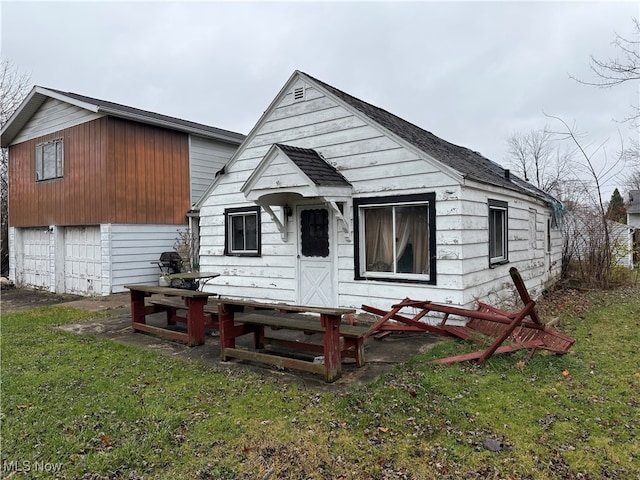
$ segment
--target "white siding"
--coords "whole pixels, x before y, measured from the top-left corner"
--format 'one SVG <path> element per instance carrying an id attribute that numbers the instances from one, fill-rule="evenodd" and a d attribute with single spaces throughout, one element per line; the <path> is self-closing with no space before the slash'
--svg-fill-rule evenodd
<path id="1" fill-rule="evenodd" d="M 17 241 L 16 243 L 17 229 L 14 227 L 9 227 L 8 231 L 8 235 L 9 245 L 8 244 L 9 252 L 9 278 L 16 284 L 16 263 L 17 259 L 16 252 Z"/>
<path id="2" fill-rule="evenodd" d="M 487 186 L 482 189 L 474 188 L 463 189 L 466 200 L 464 211 L 465 225 L 459 233 L 464 240 L 464 279 L 465 291 L 463 304 L 471 305 L 479 299 L 497 306 L 509 307 L 518 297 L 509 274 L 509 268 L 516 267 L 520 273 L 532 297 L 536 298 L 559 273 L 561 252 L 561 233 L 559 229 L 551 229 L 552 249 L 548 253 L 546 246 L 546 224 L 550 214 L 548 207 L 525 196 L 494 187 Z M 489 268 L 488 247 L 488 199 L 506 201 L 508 206 L 508 253 L 509 263 Z"/>
<path id="3" fill-rule="evenodd" d="M 296 268 L 297 240 L 295 219 L 288 224 L 288 241 L 284 242 L 267 214 L 262 212 L 262 255 L 258 257 L 233 257 L 224 255 L 224 209 L 250 205 L 239 190 L 274 142 L 316 150 L 352 184 L 354 197 L 388 196 L 434 192 L 436 196 L 437 285 L 354 280 L 354 239 L 348 240 L 336 221 L 333 226 L 338 233 L 337 258 L 339 306 L 359 308 L 363 303 L 385 308 L 406 297 L 470 306 L 479 298 L 487 299 L 495 294 L 501 299 L 513 300 L 514 292 L 508 270 L 512 265 L 521 270 L 528 286 L 539 292 L 551 274 L 545 270 L 545 235 L 541 225 L 549 214 L 547 207 L 520 194 L 479 184 L 463 184 L 434 161 L 397 141 L 311 86 L 306 86 L 306 101 L 294 102 L 290 91 L 271 108 L 245 144 L 241 153 L 226 168 L 226 173 L 218 179 L 211 195 L 202 205 L 200 223 L 201 240 L 200 261 L 202 270 L 218 271 L 222 274 L 209 289 L 223 295 L 246 297 L 275 301 L 295 302 L 296 296 Z M 488 202 L 489 198 L 509 202 L 509 264 L 489 270 L 488 247 Z M 536 239 L 529 239 L 531 208 L 536 212 L 530 228 Z M 559 249 L 555 249 L 549 264 L 559 259 Z M 557 231 L 554 235 L 555 246 L 559 248 Z M 346 217 L 353 219 L 352 211 Z"/>
<path id="4" fill-rule="evenodd" d="M 55 132 L 83 123 L 94 120 L 103 116 L 103 114 L 95 113 L 49 97 L 38 110 L 30 119 L 18 135 L 13 141 L 14 144 Z"/>
<path id="5" fill-rule="evenodd" d="M 110 254 L 109 274 L 111 279 L 111 293 L 127 291 L 123 285 L 134 283 L 140 283 L 157 284 L 161 273 L 158 266 L 152 263 L 158 260 L 162 252 L 173 250 L 178 236 L 178 231 L 182 229 L 175 225 L 138 225 L 112 224 L 102 230 L 102 251 Z"/>
<path id="6" fill-rule="evenodd" d="M 142 283 L 157 284 L 160 274 L 159 267 L 151 262 L 158 260 L 162 252 L 173 250 L 178 236 L 179 227 L 175 225 L 135 225 L 107 224 L 99 226 L 47 227 L 24 229 L 12 228 L 11 235 L 12 280 L 19 286 L 40 288 L 59 293 L 73 293 L 83 295 L 104 295 L 126 291 L 123 285 L 131 283 Z"/>
<path id="7" fill-rule="evenodd" d="M 195 136 L 190 136 L 190 157 L 191 179 L 191 204 L 197 202 L 213 180 L 215 175 L 229 160 L 238 147 L 231 145 Z"/>
<path id="8" fill-rule="evenodd" d="M 354 196 L 391 195 L 441 191 L 438 201 L 447 202 L 447 191 L 458 192 L 460 187 L 455 180 L 441 172 L 434 163 L 418 156 L 313 88 L 307 88 L 305 102 L 291 102 L 290 94 L 275 108 L 257 133 L 218 181 L 212 195 L 201 208 L 201 243 L 200 262 L 203 270 L 221 271 L 222 275 L 210 288 L 222 294 L 292 302 L 296 299 L 296 268 L 297 238 L 295 221 L 288 225 L 288 242 L 283 242 L 279 233 L 266 213 L 262 212 L 262 257 L 224 257 L 224 208 L 249 205 L 239 190 L 274 142 L 316 149 L 353 184 Z M 359 307 L 364 303 L 371 303 L 377 297 L 377 303 L 386 306 L 412 293 L 417 297 L 459 303 L 462 284 L 458 276 L 440 272 L 438 286 L 391 284 L 386 282 L 354 281 L 353 240 L 348 241 L 336 221 L 332 226 L 338 233 L 338 287 L 340 305 Z M 451 200 L 455 202 L 458 195 L 454 193 Z"/>

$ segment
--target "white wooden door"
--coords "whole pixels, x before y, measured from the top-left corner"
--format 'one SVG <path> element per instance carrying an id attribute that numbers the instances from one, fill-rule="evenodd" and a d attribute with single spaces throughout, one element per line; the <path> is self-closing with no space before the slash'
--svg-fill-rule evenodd
<path id="1" fill-rule="evenodd" d="M 324 306 L 337 306 L 336 286 L 335 247 L 332 212 L 323 206 L 299 206 L 298 211 L 298 302 L 303 305 Z"/>
<path id="2" fill-rule="evenodd" d="M 85 227 L 69 227 L 65 228 L 64 244 L 65 248 L 64 269 L 65 292 L 86 295 L 102 294 L 102 288 L 101 235 L 99 226 L 89 226 Z"/>
<path id="3" fill-rule="evenodd" d="M 42 228 L 24 229 L 22 232 L 22 268 L 17 269 L 17 281 L 19 285 L 31 286 L 37 288 L 41 288 L 49 290 L 51 282 L 51 262 L 50 233 L 47 227 Z"/>

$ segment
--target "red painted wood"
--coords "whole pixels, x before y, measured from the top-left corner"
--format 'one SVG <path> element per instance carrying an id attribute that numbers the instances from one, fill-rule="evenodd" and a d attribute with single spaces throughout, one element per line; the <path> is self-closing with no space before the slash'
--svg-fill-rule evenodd
<path id="1" fill-rule="evenodd" d="M 191 298 L 187 297 L 185 300 L 187 309 L 187 320 L 188 344 L 190 347 L 200 345 L 205 343 L 205 329 L 204 306 L 207 301 L 207 297 L 199 297 Z"/>
<path id="2" fill-rule="evenodd" d="M 341 359 L 340 338 L 339 327 L 341 320 L 341 316 L 321 314 L 321 324 L 325 329 L 323 336 L 325 372 L 325 381 L 332 382 L 341 376 Z"/>
<path id="3" fill-rule="evenodd" d="M 221 358 L 224 362 L 228 359 L 225 353 L 225 349 L 230 348 L 235 348 L 234 321 L 234 307 L 223 303 L 218 303 L 218 320 Z"/>

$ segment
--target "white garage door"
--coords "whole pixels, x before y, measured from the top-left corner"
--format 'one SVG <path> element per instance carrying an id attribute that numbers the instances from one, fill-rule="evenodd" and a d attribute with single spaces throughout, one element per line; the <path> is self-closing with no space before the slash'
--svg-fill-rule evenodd
<path id="1" fill-rule="evenodd" d="M 50 289 L 51 279 L 50 271 L 51 267 L 50 256 L 50 234 L 46 226 L 41 228 L 25 229 L 22 232 L 23 253 L 22 264 L 21 278 L 17 279 L 19 285 L 31 286 L 37 288 Z"/>
<path id="2" fill-rule="evenodd" d="M 65 286 L 65 292 L 86 295 L 99 295 L 103 292 L 101 283 L 102 275 L 100 226 L 91 226 L 89 227 L 69 227 L 65 228 L 64 244 L 65 248 L 64 268 Z"/>

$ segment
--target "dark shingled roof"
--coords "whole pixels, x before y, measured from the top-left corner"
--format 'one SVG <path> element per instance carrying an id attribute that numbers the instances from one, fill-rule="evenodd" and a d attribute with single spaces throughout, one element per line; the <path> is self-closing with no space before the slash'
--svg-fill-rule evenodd
<path id="1" fill-rule="evenodd" d="M 282 150 L 317 186 L 350 186 L 350 184 L 335 168 L 324 160 L 319 153 L 312 149 L 309 149 L 280 144 L 275 145 Z"/>
<path id="2" fill-rule="evenodd" d="M 465 178 L 513 190 L 540 198 L 548 202 L 559 203 L 552 196 L 510 173 L 508 175 L 502 166 L 467 148 L 452 144 L 417 126 L 393 114 L 350 95 L 305 73 L 301 72 L 340 99 L 394 134 L 446 165 L 461 173 Z"/>
<path id="3" fill-rule="evenodd" d="M 177 128 L 183 128 L 189 131 L 199 131 L 239 144 L 245 139 L 245 135 L 238 133 L 218 128 L 152 112 L 107 101 L 73 93 L 47 88 L 49 90 L 83 102 L 98 106 L 100 110 L 107 114 L 120 115 L 127 117 L 133 116 L 138 117 L 142 120 L 147 119 L 153 121 L 172 124 Z"/>

